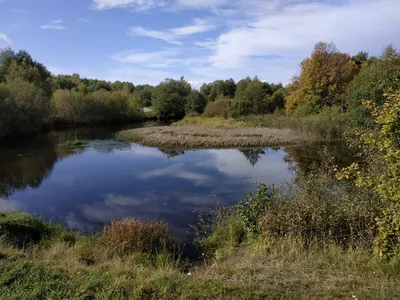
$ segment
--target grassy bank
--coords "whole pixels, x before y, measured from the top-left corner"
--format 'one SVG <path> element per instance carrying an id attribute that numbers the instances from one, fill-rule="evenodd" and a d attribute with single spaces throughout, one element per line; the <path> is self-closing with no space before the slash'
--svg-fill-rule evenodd
<path id="1" fill-rule="evenodd" d="M 307 141 L 307 137 L 296 134 L 291 130 L 287 129 L 261 128 L 231 127 L 218 127 L 218 128 L 203 126 L 168 126 L 163 127 L 154 127 L 134 129 L 120 132 L 119 134 L 122 138 L 148 146 L 176 149 L 221 148 L 239 147 L 243 148 L 258 147 L 263 147 L 298 144 Z"/>
<path id="2" fill-rule="evenodd" d="M 0 299 L 211 299 L 351 299 L 353 295 L 359 299 L 395 299 L 400 295 L 399 276 L 399 265 L 394 262 L 387 262 L 373 256 L 366 250 L 360 248 L 344 250 L 335 244 L 310 244 L 306 247 L 301 240 L 293 238 L 251 241 L 239 247 L 232 241 L 224 245 L 225 253 L 207 261 L 203 265 L 189 268 L 178 257 L 169 245 L 172 235 L 163 221 L 149 223 L 128 219 L 108 225 L 98 236 L 85 237 L 26 214 L 0 215 L 1 232 L 0 253 Z M 221 241 L 228 242 L 231 235 L 220 236 Z"/>
<path id="3" fill-rule="evenodd" d="M 200 116 L 194 117 L 187 117 L 180 121 L 172 124 L 174 126 L 202 126 L 214 128 L 227 128 L 248 127 L 265 128 L 288 129 L 292 130 L 299 134 L 316 137 L 326 140 L 342 139 L 345 133 L 350 131 L 352 127 L 349 123 L 349 116 L 344 113 L 336 113 L 330 110 L 327 110 L 319 114 L 301 117 L 287 116 L 278 113 L 272 114 L 242 116 L 236 119 L 230 118 L 217 117 L 209 118 Z"/>

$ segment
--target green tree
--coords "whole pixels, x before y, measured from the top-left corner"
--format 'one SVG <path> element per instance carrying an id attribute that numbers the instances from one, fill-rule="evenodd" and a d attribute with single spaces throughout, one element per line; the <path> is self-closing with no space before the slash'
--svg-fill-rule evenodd
<path id="1" fill-rule="evenodd" d="M 351 59 L 355 62 L 359 69 L 360 69 L 363 64 L 368 61 L 369 57 L 369 54 L 367 52 L 361 51 L 356 55 L 351 57 Z"/>
<path id="2" fill-rule="evenodd" d="M 186 114 L 191 113 L 196 113 L 201 114 L 203 113 L 207 103 L 206 98 L 199 92 L 195 90 L 192 90 L 188 97 L 185 109 Z"/>
<path id="3" fill-rule="evenodd" d="M 21 78 L 17 77 L 15 78 L 6 79 L 6 82 L 0 83 L 0 138 L 6 136 L 13 136 L 30 134 L 39 131 L 46 122 L 46 119 L 49 113 L 49 100 L 43 91 L 33 83 L 25 81 Z"/>
<path id="4" fill-rule="evenodd" d="M 265 99 L 266 95 L 262 83 L 257 77 L 252 80 L 249 78 L 239 82 L 237 86 L 235 97 L 232 102 L 231 112 L 234 117 L 243 115 L 256 114 L 262 114 L 266 113 L 267 107 L 267 103 Z"/>
<path id="5" fill-rule="evenodd" d="M 380 105 L 382 105 L 386 100 L 383 93 L 390 91 L 400 90 L 400 55 L 396 52 L 392 46 L 388 46 L 383 52 L 380 58 L 377 58 L 370 60 L 362 65 L 361 69 L 357 75 L 347 88 L 345 96 L 346 102 L 346 106 L 352 116 L 352 119 L 357 126 L 374 126 L 374 122 L 369 110 L 362 106 L 362 101 L 368 99 L 373 101 Z"/>
<path id="6" fill-rule="evenodd" d="M 275 91 L 272 96 L 267 96 L 266 101 L 266 112 L 271 113 L 273 113 L 275 110 L 280 109 L 282 110 L 285 106 L 285 97 L 283 89 L 282 89 Z"/>
<path id="7" fill-rule="evenodd" d="M 191 91 L 191 86 L 182 76 L 180 80 L 167 79 L 163 82 L 162 82 L 155 88 L 153 102 L 153 106 L 157 116 L 159 120 L 164 120 L 179 119 L 185 117 L 185 108 L 189 95 Z"/>

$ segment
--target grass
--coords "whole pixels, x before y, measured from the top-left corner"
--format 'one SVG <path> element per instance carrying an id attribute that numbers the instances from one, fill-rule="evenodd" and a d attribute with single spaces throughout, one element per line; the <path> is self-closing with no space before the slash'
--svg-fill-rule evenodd
<path id="1" fill-rule="evenodd" d="M 125 219 L 113 222 L 110 224 L 105 226 L 102 232 L 101 237 L 105 244 L 117 253 L 122 254 L 133 252 L 156 253 L 168 248 L 172 245 L 173 241 L 172 233 L 167 223 L 162 221 L 145 222 L 141 220 L 130 218 L 125 218 Z"/>
<path id="2" fill-rule="evenodd" d="M 134 129 L 120 132 L 119 134 L 122 138 L 145 145 L 169 149 L 185 149 L 224 148 L 239 147 L 244 148 L 277 146 L 298 144 L 307 140 L 307 138 L 296 134 L 291 130 L 287 129 L 259 128 L 247 128 L 243 127 L 231 128 L 217 128 L 202 126 L 165 126 L 163 127 L 154 127 Z"/>
<path id="3" fill-rule="evenodd" d="M 204 116 L 192 117 L 188 117 L 172 125 L 176 126 L 203 126 L 215 128 L 229 128 L 246 127 L 267 128 L 290 129 L 300 134 L 308 136 L 316 136 L 320 139 L 329 140 L 342 139 L 345 133 L 352 130 L 351 121 L 351 117 L 349 114 L 340 112 L 333 108 L 327 109 L 316 115 L 311 115 L 299 117 L 297 116 L 286 116 L 280 113 L 276 113 L 263 115 L 256 115 L 242 116 L 236 119 L 231 118 L 215 117 L 208 118 Z"/>
<path id="4" fill-rule="evenodd" d="M 239 121 L 232 118 L 228 118 L 218 117 L 209 118 L 198 116 L 194 117 L 186 117 L 180 121 L 173 123 L 172 126 L 203 126 L 213 128 L 233 128 L 244 127 L 245 123 Z"/>
<path id="5" fill-rule="evenodd" d="M 150 146 L 174 149 L 223 148 L 240 147 L 244 148 L 280 146 L 296 144 L 313 141 L 327 141 L 340 140 L 351 129 L 348 123 L 348 116 L 333 109 L 326 109 L 319 114 L 302 117 L 290 116 L 290 117 L 277 113 L 265 115 L 259 115 L 243 116 L 237 119 L 219 117 L 189 116 L 180 121 L 174 123 L 169 127 L 141 128 L 120 132 L 120 136 L 128 140 Z"/>
<path id="6" fill-rule="evenodd" d="M 87 146 L 88 146 L 89 142 L 88 140 L 70 140 L 72 141 L 68 141 L 62 144 L 62 146 L 75 149 L 76 148 L 83 148 Z"/>
<path id="7" fill-rule="evenodd" d="M 0 299 L 211 299 L 352 299 L 353 295 L 359 299 L 395 299 L 400 297 L 400 260 L 385 261 L 374 256 L 367 250 L 361 248 L 344 250 L 340 247 L 333 244 L 310 244 L 306 247 L 300 239 L 286 238 L 275 240 L 250 240 L 239 248 L 236 240 L 226 243 L 219 249 L 220 255 L 204 264 L 190 267 L 190 277 L 182 261 L 173 258 L 170 252 L 161 250 L 152 254 L 140 250 L 116 253 L 114 247 L 104 242 L 102 236 L 87 237 L 62 229 L 51 235 L 43 235 L 40 241 L 23 248 L 19 248 L 0 238 Z M 39 223 L 41 228 L 54 228 L 55 224 L 48 224 L 42 220 L 25 214 L 2 215 L 2 224 L 24 224 L 28 227 L 36 228 Z M 107 235 L 115 233 L 118 237 L 129 236 L 128 240 L 133 238 L 131 226 L 138 227 L 138 220 L 121 220 L 122 227 L 116 222 L 106 229 Z M 114 243 L 124 243 L 124 239 L 117 238 Z M 164 223 L 149 223 L 153 226 L 161 225 L 164 229 Z M 234 235 L 227 235 L 222 231 L 223 236 L 233 239 Z M 139 226 L 146 226 L 144 221 Z"/>

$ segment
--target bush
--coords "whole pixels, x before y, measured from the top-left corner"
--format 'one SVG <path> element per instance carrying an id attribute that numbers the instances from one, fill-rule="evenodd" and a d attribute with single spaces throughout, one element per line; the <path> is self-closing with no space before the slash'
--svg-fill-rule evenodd
<path id="1" fill-rule="evenodd" d="M 221 99 L 208 103 L 204 111 L 203 116 L 206 117 L 210 118 L 215 117 L 221 117 L 228 118 L 230 114 L 230 110 L 232 102 L 232 100 L 230 99 Z"/>
<path id="2" fill-rule="evenodd" d="M 105 226 L 101 234 L 102 241 L 116 253 L 121 255 L 138 252 L 143 253 L 151 253 L 155 254 L 163 251 L 169 248 L 173 242 L 172 232 L 167 223 L 163 221 L 152 221 L 148 222 L 132 218 L 125 218 L 125 219 L 113 222 L 110 224 Z"/>
<path id="3" fill-rule="evenodd" d="M 0 137 L 16 135 L 25 135 L 38 132 L 46 122 L 49 111 L 49 101 L 44 94 L 43 91 L 32 83 L 26 82 L 19 78 L 15 78 L 4 83 L 0 83 Z"/>
<path id="4" fill-rule="evenodd" d="M 64 90 L 56 90 L 53 95 L 53 106 L 55 118 L 60 122 L 64 121 L 69 124 L 75 125 L 86 124 L 112 123 L 121 122 L 136 121 L 142 119 L 142 114 L 138 105 L 129 94 L 118 91 L 98 91 L 86 94 L 81 92 L 77 92 Z"/>
<path id="5" fill-rule="evenodd" d="M 45 221 L 41 218 L 24 213 L 13 213 L 9 214 L 0 214 L 0 237 L 3 237 L 8 242 L 17 247 L 23 248 L 33 243 L 37 243 L 43 240 L 48 239 L 60 234 L 66 230 L 60 225 L 56 225 Z"/>

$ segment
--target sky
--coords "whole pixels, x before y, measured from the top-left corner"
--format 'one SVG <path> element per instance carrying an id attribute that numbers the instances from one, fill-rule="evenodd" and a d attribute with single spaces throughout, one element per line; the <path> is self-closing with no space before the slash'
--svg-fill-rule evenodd
<path id="1" fill-rule="evenodd" d="M 311 54 L 314 46 L 318 41 L 334 42 L 339 49 L 352 55 L 362 50 L 378 56 L 386 45 L 392 44 L 400 50 L 400 0 L 33 0 L 0 0 L 0 48 L 9 47 L 27 50 L 36 60 L 44 64 L 53 74 L 66 74 L 79 73 L 82 77 L 127 81 L 137 84 L 156 84 L 167 78 L 179 78 L 183 75 L 195 88 L 204 82 L 232 78 L 237 81 L 247 76 L 257 76 L 263 81 L 288 83 L 299 71 L 301 61 Z"/>

